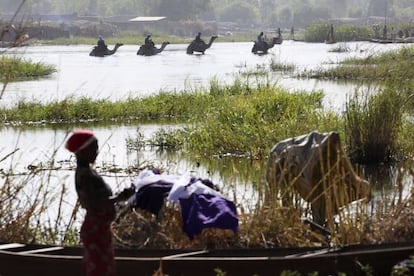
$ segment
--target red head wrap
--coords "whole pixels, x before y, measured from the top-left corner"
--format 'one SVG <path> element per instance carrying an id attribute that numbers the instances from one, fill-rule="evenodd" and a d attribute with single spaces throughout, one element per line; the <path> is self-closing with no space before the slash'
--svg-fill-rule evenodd
<path id="1" fill-rule="evenodd" d="M 85 148 L 95 140 L 96 140 L 96 138 L 92 132 L 88 130 L 77 130 L 70 136 L 66 143 L 65 148 L 74 153 L 76 153 L 80 151 Z"/>

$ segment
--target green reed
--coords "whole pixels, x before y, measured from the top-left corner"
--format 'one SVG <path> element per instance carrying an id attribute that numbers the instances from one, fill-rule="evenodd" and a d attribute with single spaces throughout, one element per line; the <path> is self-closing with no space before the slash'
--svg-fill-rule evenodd
<path id="1" fill-rule="evenodd" d="M 404 99 L 396 90 L 390 89 L 386 89 L 374 95 L 355 93 L 353 97 L 349 99 L 346 105 L 346 122 L 347 144 L 350 150 L 349 153 L 354 160 L 366 163 L 376 163 L 385 161 L 389 161 L 395 157 L 398 137 L 402 123 L 404 107 Z"/>
<path id="2" fill-rule="evenodd" d="M 296 69 L 296 65 L 291 63 L 281 63 L 272 58 L 270 65 L 271 70 L 274 71 L 284 73 L 292 73 Z"/>
<path id="3" fill-rule="evenodd" d="M 16 106 L 9 108 L 0 108 L 3 123 L 12 123 L 20 124 L 37 122 L 54 123 L 62 123 L 100 121 L 117 122 L 139 120 L 183 120 L 197 110 L 197 106 L 203 103 L 204 96 L 200 95 L 191 95 L 188 93 L 161 92 L 154 96 L 149 96 L 145 98 L 130 98 L 113 102 L 105 99 L 94 99 L 86 97 L 77 98 L 73 97 L 69 97 L 63 100 L 46 103 L 31 101 L 19 101 Z"/>
<path id="4" fill-rule="evenodd" d="M 364 27 L 349 25 L 334 26 L 334 37 L 335 41 L 339 42 L 352 41 L 362 41 L 366 40 L 371 37 L 372 37 L 373 33 L 372 29 L 368 27 Z M 326 40 L 327 36 L 330 26 L 330 24 L 323 23 L 321 24 L 311 25 L 305 28 L 304 37 L 305 42 L 323 42 Z"/>
<path id="5" fill-rule="evenodd" d="M 14 81 L 31 79 L 35 78 L 44 77 L 56 72 L 56 68 L 54 66 L 50 65 L 40 62 L 31 62 L 33 61 L 23 59 L 22 57 L 1 55 L 0 58 L 0 82 L 10 82 Z"/>
<path id="6" fill-rule="evenodd" d="M 245 155 L 256 158 L 264 155 L 269 145 L 283 138 L 317 129 L 321 131 L 340 130 L 339 117 L 330 112 L 326 112 L 321 109 L 321 104 L 323 93 L 317 90 L 311 93 L 300 91 L 292 93 L 275 85 L 268 79 L 260 81 L 255 75 L 252 80 L 248 77 L 244 79 L 236 79 L 233 83 L 226 85 L 221 84 L 216 80 L 212 80 L 209 87 L 191 88 L 181 92 L 163 92 L 143 98 L 129 98 L 125 100 L 113 102 L 106 100 L 93 100 L 89 98 L 69 98 L 59 101 L 44 104 L 33 102 L 20 102 L 14 107 L 0 109 L 0 120 L 8 124 L 18 124 L 34 122 L 57 123 L 101 121 L 124 122 L 154 120 L 164 120 L 188 124 L 182 132 L 176 132 L 176 141 L 185 141 L 187 149 L 197 154 L 206 155 L 224 154 L 228 153 L 240 155 Z M 166 132 L 154 140 L 167 135 Z"/>
<path id="7" fill-rule="evenodd" d="M 376 88 L 366 91 L 357 91 L 348 98 L 344 115 L 346 140 L 350 155 L 358 162 L 375 163 L 399 159 L 412 155 L 412 145 L 407 133 L 413 128 L 409 121 L 409 117 L 414 113 L 412 108 L 414 80 L 413 70 L 414 62 L 412 58 L 414 51 L 414 47 L 403 47 L 399 49 L 379 54 L 374 53 L 365 58 L 355 59 L 347 59 L 337 66 L 329 69 L 302 73 L 302 76 L 335 80 L 362 81 L 370 87 L 376 86 Z"/>
<path id="8" fill-rule="evenodd" d="M 410 69 L 414 65 L 414 61 L 412 57 L 414 54 L 414 47 L 408 46 L 410 47 L 403 47 L 394 51 L 389 51 L 381 54 L 371 53 L 366 58 L 350 58 L 345 60 L 335 67 L 325 70 L 317 70 L 310 75 L 315 78 L 323 78 L 339 80 L 359 80 L 379 82 L 399 82 L 401 85 L 401 81 L 407 82 L 414 79 L 414 73 Z"/>
<path id="9" fill-rule="evenodd" d="M 249 91 L 245 90 L 238 94 L 230 95 L 217 99 L 218 103 L 205 111 L 205 116 L 194 122 L 195 127 L 188 129 L 188 135 L 189 147 L 192 151 L 202 155 L 232 154 L 259 158 L 264 155 L 270 145 L 284 138 L 317 129 L 323 131 L 339 128 L 339 119 L 332 113 L 319 111 L 322 94 L 317 92 L 311 93 L 302 92 L 292 93 L 287 92 L 277 87 L 256 87 Z"/>

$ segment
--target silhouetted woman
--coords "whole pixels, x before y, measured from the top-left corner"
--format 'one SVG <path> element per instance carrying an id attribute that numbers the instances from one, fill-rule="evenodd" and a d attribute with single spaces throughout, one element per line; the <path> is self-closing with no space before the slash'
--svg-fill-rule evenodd
<path id="1" fill-rule="evenodd" d="M 82 208 L 86 209 L 86 214 L 80 232 L 80 236 L 84 249 L 84 270 L 87 276 L 91 276 L 116 275 L 112 238 L 111 223 L 115 218 L 115 203 L 121 201 L 127 200 L 134 192 L 134 188 L 130 188 L 124 189 L 118 196 L 113 196 L 111 188 L 93 168 L 98 152 L 98 140 L 91 131 L 85 130 L 78 130 L 71 135 L 66 144 L 66 148 L 75 154 L 77 161 L 75 180 L 76 191 Z"/>

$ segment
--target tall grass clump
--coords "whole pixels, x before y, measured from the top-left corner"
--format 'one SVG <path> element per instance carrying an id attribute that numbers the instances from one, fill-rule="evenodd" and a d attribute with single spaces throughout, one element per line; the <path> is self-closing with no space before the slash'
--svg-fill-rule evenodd
<path id="1" fill-rule="evenodd" d="M 340 26 L 334 26 L 334 39 L 337 41 L 361 41 L 366 40 L 370 37 L 372 37 L 373 33 L 372 29 L 368 27 L 364 27 L 348 25 L 342 25 Z M 317 24 L 308 26 L 305 30 L 304 37 L 305 42 L 322 42 L 326 41 L 328 30 L 329 32 L 330 24 Z"/>
<path id="2" fill-rule="evenodd" d="M 283 63 L 276 61 L 273 57 L 270 63 L 270 69 L 273 71 L 284 73 L 292 73 L 296 68 L 295 64 L 289 63 Z"/>
<path id="3" fill-rule="evenodd" d="M 5 82 L 35 78 L 46 76 L 56 72 L 55 67 L 41 62 L 34 62 L 26 60 L 21 57 L 9 56 L 0 56 L 0 81 Z"/>
<path id="4" fill-rule="evenodd" d="M 345 125 L 346 141 L 350 156 L 353 160 L 363 163 L 377 163 L 389 161 L 395 157 L 399 131 L 402 125 L 404 101 L 404 97 L 395 89 L 385 88 L 376 94 L 373 94 L 357 92 L 349 98 L 346 104 L 345 117 Z"/>
<path id="5" fill-rule="evenodd" d="M 180 92 L 165 92 L 161 91 L 159 94 L 150 96 L 143 98 L 130 98 L 113 102 L 105 99 L 94 99 L 86 97 L 77 98 L 75 97 L 69 97 L 62 100 L 45 103 L 34 101 L 19 101 L 16 106 L 0 108 L 1 122 L 6 123 L 21 124 L 37 122 L 50 123 L 67 123 L 85 121 L 100 121 L 113 122 L 118 121 L 155 120 L 186 121 L 191 115 L 199 112 L 199 106 L 205 105 L 208 102 L 203 95 Z"/>
<path id="6" fill-rule="evenodd" d="M 406 84 L 414 79 L 414 73 L 411 69 L 414 65 L 414 47 L 402 47 L 400 49 L 379 54 L 373 53 L 364 58 L 352 58 L 346 59 L 338 66 L 330 68 L 326 70 L 322 70 L 313 73 L 313 77 L 333 79 L 354 80 L 360 80 L 385 83 L 391 83 L 401 85 Z"/>
<path id="7" fill-rule="evenodd" d="M 261 158 L 266 155 L 270 147 L 278 141 L 314 130 L 326 131 L 339 128 L 339 119 L 335 114 L 328 112 L 323 112 L 320 105 L 324 94 L 317 91 L 311 93 L 298 91 L 293 93 L 274 85 L 259 84 L 255 86 L 251 85 L 240 86 L 236 89 L 230 85 L 224 85 L 215 88 L 214 93 L 224 96 L 214 97 L 214 103 L 205 107 L 202 117 L 192 120 L 187 130 L 188 142 L 188 149 L 192 152 L 205 156 L 229 154 L 247 156 L 253 158 Z"/>
<path id="8" fill-rule="evenodd" d="M 414 76 L 411 69 L 414 64 L 412 59 L 413 53 L 413 47 L 404 47 L 398 50 L 368 57 L 364 59 L 356 59 L 345 61 L 344 65 L 330 71 L 333 75 L 345 76 L 353 79 L 358 78 L 362 78 L 377 82 L 380 87 L 376 93 L 366 93 L 358 92 L 348 99 L 346 105 L 345 120 L 347 143 L 352 158 L 360 162 L 369 163 L 374 163 L 388 161 L 395 159 L 398 152 L 398 147 L 407 149 L 406 145 L 402 145 L 400 140 L 401 136 L 400 133 L 405 133 L 403 126 L 411 127 L 404 121 L 407 114 L 412 114 L 412 109 L 408 108 L 412 105 L 412 92 Z"/>

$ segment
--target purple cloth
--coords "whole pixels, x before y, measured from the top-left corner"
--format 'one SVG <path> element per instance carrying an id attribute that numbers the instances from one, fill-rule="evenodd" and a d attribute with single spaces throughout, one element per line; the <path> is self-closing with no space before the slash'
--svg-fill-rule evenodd
<path id="1" fill-rule="evenodd" d="M 201 233 L 204 228 L 212 228 L 229 229 L 236 233 L 238 230 L 238 219 L 235 204 L 231 201 L 219 196 L 207 194 L 193 194 L 188 198 L 179 200 L 181 208 L 181 212 L 183 220 L 183 230 L 191 240 L 197 235 Z"/>

